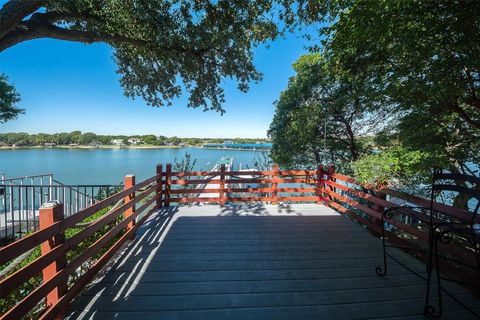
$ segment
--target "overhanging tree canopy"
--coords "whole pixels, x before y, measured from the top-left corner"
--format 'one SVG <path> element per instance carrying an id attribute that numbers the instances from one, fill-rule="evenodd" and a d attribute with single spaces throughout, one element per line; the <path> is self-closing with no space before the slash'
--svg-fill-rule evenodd
<path id="1" fill-rule="evenodd" d="M 480 2 L 459 0 L 453 1 L 389 1 L 338 0 L 321 2 L 325 10 L 319 18 L 326 22 L 320 29 L 323 41 L 312 46 L 312 50 L 321 52 L 330 66 L 330 79 L 327 75 L 311 77 L 309 86 L 313 88 L 327 84 L 332 89 L 330 94 L 332 106 L 338 106 L 356 96 L 361 97 L 363 102 L 378 108 L 387 106 L 389 113 L 388 121 L 370 121 L 375 125 L 388 124 L 384 133 L 369 137 L 375 144 L 374 154 L 363 154 L 352 166 L 358 178 L 372 185 L 391 183 L 398 185 L 428 185 L 432 166 L 440 166 L 455 172 L 474 172 L 479 164 L 480 115 Z M 325 117 L 325 111 L 311 104 L 301 103 L 309 91 L 302 88 L 300 95 L 293 89 L 301 78 L 297 73 L 296 80 L 291 82 L 277 104 L 277 110 L 271 129 L 274 146 L 272 152 L 275 159 L 302 162 L 299 156 L 305 154 L 314 148 L 321 150 L 322 141 L 315 137 L 320 135 L 314 122 Z M 327 150 L 329 145 L 338 151 L 341 144 L 337 137 L 330 135 L 327 130 Z M 353 95 L 347 90 L 342 91 L 338 88 L 348 88 L 353 84 L 356 89 Z M 355 113 L 355 121 L 364 113 Z M 276 147 L 275 136 L 281 139 Z M 331 106 L 328 117 L 333 117 Z M 310 157 L 310 165 L 316 161 Z"/>
<path id="2" fill-rule="evenodd" d="M 112 46 L 125 94 L 129 97 L 141 96 L 152 106 L 170 105 L 173 98 L 178 97 L 184 89 L 189 93 L 189 106 L 216 110 L 223 113 L 222 104 L 225 96 L 220 85 L 223 78 L 237 79 L 239 90 L 246 91 L 250 82 L 259 80 L 262 76 L 253 65 L 252 49 L 256 45 L 276 37 L 281 31 L 278 22 L 283 21 L 286 28 L 297 22 L 294 18 L 301 11 L 306 16 L 312 16 L 319 8 L 312 6 L 316 1 L 298 1 L 294 7 L 291 0 L 232 1 L 226 0 L 214 1 L 178 0 L 174 1 L 150 0 L 10 0 L 0 9 L 0 52 L 23 41 L 41 38 L 50 38 L 84 43 L 103 42 Z"/>
<path id="3" fill-rule="evenodd" d="M 364 157 L 354 165 L 357 177 L 369 183 L 386 182 L 412 187 L 429 185 L 432 167 L 440 166 L 454 172 L 466 172 L 471 174 L 479 163 L 480 113 L 480 2 L 464 0 L 448 1 L 397 1 L 382 0 L 378 1 L 334 1 L 335 9 L 327 19 L 331 23 L 320 31 L 326 37 L 322 48 L 329 61 L 348 74 L 354 74 L 373 87 L 396 106 L 396 111 L 391 116 L 391 126 L 382 134 L 377 136 L 376 143 L 381 152 Z"/>
<path id="4" fill-rule="evenodd" d="M 414 108 L 430 109 L 432 115 L 438 114 L 441 118 L 445 113 L 456 113 L 466 124 L 480 130 L 480 2 L 464 0 L 450 1 L 398 1 L 382 0 L 380 1 L 354 1 L 344 6 L 331 26 L 322 31 L 330 37 L 326 43 L 326 50 L 331 58 L 337 61 L 344 69 L 361 75 L 368 80 L 385 86 L 384 94 L 396 100 L 404 111 Z"/>

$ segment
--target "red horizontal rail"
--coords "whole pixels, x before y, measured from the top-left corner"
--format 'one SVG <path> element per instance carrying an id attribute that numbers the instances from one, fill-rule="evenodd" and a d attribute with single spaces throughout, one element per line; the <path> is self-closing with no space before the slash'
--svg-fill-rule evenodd
<path id="1" fill-rule="evenodd" d="M 368 215 L 373 218 L 379 219 L 379 214 L 381 218 L 381 213 L 369 208 L 346 196 L 338 194 L 332 190 L 325 190 L 325 193 L 340 201 L 343 204 L 347 204 Z M 448 252 L 454 256 L 459 257 L 464 261 L 475 265 L 475 257 L 474 253 L 456 244 L 451 245 L 440 243 L 438 244 L 440 249 Z M 331 186 L 340 187 L 339 189 L 361 197 L 373 203 L 379 204 L 386 207 L 398 207 L 398 205 L 384 200 L 347 187 L 336 183 L 332 181 L 324 181 L 324 183 Z M 428 241 L 428 235 L 426 230 L 421 230 L 414 226 L 406 224 L 400 221 L 393 219 L 389 219 L 385 221 L 399 229 L 400 230 L 414 236 L 424 242 Z M 327 200 L 327 204 L 338 211 L 346 214 L 363 224 L 369 226 L 369 229 L 379 232 L 381 231 L 381 225 L 376 225 L 371 221 L 359 216 L 352 211 L 347 209 L 332 201 Z M 396 235 L 390 234 L 389 239 L 398 238 Z M 419 214 L 418 212 L 411 210 L 413 216 Z"/>
<path id="2" fill-rule="evenodd" d="M 269 193 L 273 192 L 274 188 L 225 188 L 223 192 L 232 193 Z M 195 194 L 214 193 L 218 193 L 222 190 L 219 188 L 210 188 L 208 189 L 177 189 L 169 191 L 172 194 Z M 276 189 L 278 192 L 289 193 L 316 193 L 318 189 L 314 188 L 278 188 Z"/>
<path id="3" fill-rule="evenodd" d="M 269 193 L 273 191 L 273 189 L 271 188 L 225 188 L 225 192 L 230 193 Z"/>
<path id="4" fill-rule="evenodd" d="M 218 184 L 222 181 L 219 179 L 212 179 L 208 180 L 196 179 L 181 179 L 177 180 L 172 180 L 171 183 L 173 185 L 179 185 L 198 184 L 202 185 L 205 184 Z"/>
<path id="5" fill-rule="evenodd" d="M 0 249 L 0 255 L 2 263 L 5 263 L 39 245 L 56 234 L 58 234 L 61 230 L 65 230 L 74 226 L 89 216 L 95 213 L 130 194 L 155 181 L 158 176 L 154 176 L 131 188 L 118 193 L 70 216 L 61 221 L 57 222 L 46 228 L 35 232 L 28 236 L 20 239 Z"/>
<path id="6" fill-rule="evenodd" d="M 164 201 L 171 203 L 206 203 L 204 202 L 213 203 L 217 203 L 221 200 L 220 197 L 205 197 L 197 198 L 179 197 L 167 199 Z M 272 202 L 273 198 L 269 196 L 268 197 L 242 196 L 240 197 L 229 197 L 225 198 L 225 202 Z M 280 201 L 307 202 L 318 202 L 318 196 L 288 196 L 286 197 L 278 197 L 277 200 Z"/>
<path id="7" fill-rule="evenodd" d="M 170 175 L 172 177 L 201 177 L 216 176 L 220 175 L 220 171 L 199 171 L 195 172 L 171 172 Z M 227 176 L 271 176 L 275 174 L 274 171 L 226 171 L 223 173 Z M 315 176 L 318 171 L 312 170 L 284 170 L 278 172 L 278 176 Z M 167 176 L 167 172 L 162 174 L 163 177 Z"/>
<path id="8" fill-rule="evenodd" d="M 220 201 L 220 197 L 198 198 L 190 198 L 184 197 L 180 198 L 171 198 L 166 201 L 168 202 L 185 203 L 197 203 L 208 202 L 217 203 Z M 228 202 L 272 202 L 274 198 L 270 197 L 241 196 L 243 197 L 229 197 L 225 199 Z M 278 197 L 278 201 L 294 201 L 309 202 L 314 201 L 314 202 L 318 201 L 318 196 L 290 196 L 288 197 Z"/>
<path id="9" fill-rule="evenodd" d="M 471 213 L 465 210 L 458 208 L 446 205 L 434 201 L 433 208 L 435 210 L 444 213 L 458 219 L 466 221 L 470 221 L 472 217 Z M 381 189 L 380 192 L 391 196 L 400 199 L 425 207 L 430 207 L 430 200 L 425 199 L 412 195 L 389 189 Z M 476 220 L 474 220 L 478 223 L 480 223 L 480 216 L 477 215 Z"/>
<path id="10" fill-rule="evenodd" d="M 398 204 L 393 203 L 380 198 L 352 188 L 350 188 L 344 185 L 335 182 L 330 180 L 325 180 L 324 182 L 325 184 L 349 193 L 358 197 L 366 200 L 370 202 L 387 208 L 394 207 L 398 207 Z"/>
<path id="11" fill-rule="evenodd" d="M 328 195 L 332 196 L 332 197 L 341 201 L 342 203 L 347 204 L 371 216 L 378 219 L 381 219 L 381 213 L 368 207 L 361 204 L 359 202 L 342 195 L 330 190 L 325 190 L 324 192 Z"/>
<path id="12" fill-rule="evenodd" d="M 193 194 L 212 193 L 218 193 L 219 191 L 219 189 L 175 189 L 170 191 L 170 194 Z"/>
<path id="13" fill-rule="evenodd" d="M 362 217 L 355 213 L 351 210 L 346 208 L 334 201 L 325 198 L 324 202 L 329 206 L 338 212 L 342 214 L 346 215 L 355 220 L 361 224 L 365 225 L 369 228 L 367 229 L 374 231 L 378 233 L 381 231 L 379 226 L 374 224 L 370 221 Z"/>
<path id="14" fill-rule="evenodd" d="M 318 190 L 315 188 L 278 188 L 277 190 L 278 192 L 291 193 L 316 193 Z"/>
<path id="15" fill-rule="evenodd" d="M 176 180 L 171 180 L 171 185 L 187 185 L 192 184 L 196 185 L 211 184 L 219 184 L 223 181 L 220 179 L 180 179 Z M 247 184 L 251 183 L 258 184 L 268 184 L 272 183 L 272 179 L 256 178 L 243 178 L 241 179 L 225 179 L 223 183 L 234 184 Z M 317 180 L 313 178 L 291 178 L 287 179 L 278 179 L 276 183 L 283 184 L 297 184 L 302 183 L 311 184 L 315 184 Z"/>
<path id="16" fill-rule="evenodd" d="M 329 190 L 326 190 L 326 193 L 341 201 L 341 202 L 349 205 L 367 214 L 372 217 L 377 219 L 381 219 L 381 213 L 365 206 L 356 201 L 349 198 L 341 195 Z M 426 240 L 427 236 L 425 233 L 418 229 L 409 225 L 404 224 L 398 221 L 392 219 L 387 222 L 393 225 L 400 229 L 409 233 L 421 239 Z"/>
<path id="17" fill-rule="evenodd" d="M 218 172 L 206 171 L 198 171 L 196 172 L 172 172 L 168 175 L 170 176 L 173 177 L 188 177 L 197 176 L 201 177 L 208 176 L 215 176 L 220 174 Z M 168 173 L 164 172 L 162 174 L 163 177 L 167 176 L 167 174 Z"/>
<path id="18" fill-rule="evenodd" d="M 396 198 L 401 199 L 419 206 L 430 208 L 430 200 L 419 197 L 402 192 L 393 190 L 388 188 L 380 189 L 379 192 Z M 469 221 L 471 218 L 471 214 L 466 210 L 443 204 L 434 201 L 433 209 L 464 221 Z M 343 175 L 337 173 L 329 174 L 332 178 L 341 180 L 361 187 L 361 184 L 351 177 Z M 480 224 L 480 216 L 476 216 L 476 222 Z M 386 206 L 389 207 L 398 207 L 398 204 Z"/>
<path id="19" fill-rule="evenodd" d="M 329 179 L 330 178 L 331 178 L 340 180 L 354 184 L 358 185 L 362 185 L 356 181 L 356 180 L 351 177 L 344 175 L 336 173 L 325 173 Z"/>
<path id="20" fill-rule="evenodd" d="M 281 184 L 295 184 L 302 183 L 311 184 L 315 184 L 317 180 L 316 179 L 312 177 L 313 178 L 306 178 L 308 179 L 302 178 L 284 179 L 278 179 L 278 183 Z"/>
<path id="21" fill-rule="evenodd" d="M 259 184 L 268 184 L 272 183 L 272 179 L 253 178 L 251 179 L 225 179 L 225 183 L 238 184 L 246 184 L 250 183 Z"/>
<path id="22" fill-rule="evenodd" d="M 429 206 L 429 200 L 388 189 L 381 190 L 372 194 L 358 189 L 362 186 L 350 177 L 321 169 L 315 170 L 280 170 L 276 167 L 270 171 L 225 171 L 223 166 L 219 172 L 171 172 L 171 166 L 167 165 L 166 173 L 159 169 L 156 175 L 138 184 L 132 182 L 133 186 L 71 216 L 53 223 L 34 233 L 0 249 L 1 263 L 5 263 L 53 238 L 99 211 L 124 198 L 126 203 L 96 220 L 74 236 L 45 252 L 39 258 L 0 280 L 1 291 L 0 298 L 4 298 L 24 283 L 64 257 L 67 252 L 108 225 L 114 224 L 109 231 L 104 234 L 78 256 L 53 274 L 42 283 L 3 315 L 1 319 L 17 319 L 22 317 L 42 299 L 66 282 L 70 274 L 98 252 L 124 229 L 125 233 L 88 270 L 66 292 L 61 294 L 55 303 L 42 315 L 42 319 L 52 318 L 66 310 L 68 304 L 93 277 L 123 243 L 130 238 L 138 227 L 156 208 L 173 203 L 216 203 L 221 204 L 243 202 L 269 202 L 274 204 L 279 201 L 294 202 L 322 202 L 339 212 L 367 226 L 370 230 L 380 233 L 382 227 L 380 222 L 384 208 L 398 207 L 398 205 L 383 198 L 382 195 L 388 195 L 422 206 Z M 425 241 L 429 236 L 424 232 L 416 227 L 391 218 L 388 222 L 399 229 Z M 470 217 L 467 211 L 441 204 L 435 203 L 434 208 L 455 218 L 466 219 Z M 181 189 L 187 186 L 218 185 L 215 189 Z M 452 253 L 468 256 L 463 247 L 452 248 Z M 146 211 L 138 223 L 133 222 Z M 334 180 L 347 182 L 346 186 Z M 297 184 L 302 186 L 288 186 L 288 184 Z M 358 215 L 359 210 L 367 216 Z M 206 198 L 197 196 L 206 193 Z M 258 183 L 258 187 L 247 186 Z M 368 201 L 369 205 L 365 205 L 362 200 Z M 135 210 L 136 204 L 141 206 Z"/>
<path id="23" fill-rule="evenodd" d="M 282 170 L 278 172 L 281 175 L 299 175 L 312 176 L 316 176 L 317 172 L 316 170 Z"/>
<path id="24" fill-rule="evenodd" d="M 103 216 L 94 223 L 90 225 L 71 238 L 67 239 L 64 243 L 56 247 L 47 254 L 43 255 L 33 262 L 16 271 L 16 272 L 1 280 L 0 285 L 2 289 L 0 292 L 0 298 L 4 298 L 8 296 L 8 294 L 21 284 L 35 275 L 43 268 L 60 257 L 60 256 L 73 248 L 102 228 L 113 221 L 121 214 L 149 195 L 155 188 L 155 186 L 143 192 L 133 200 L 123 205 L 110 213 Z"/>
<path id="25" fill-rule="evenodd" d="M 214 171 L 204 172 L 198 171 L 200 172 L 172 172 L 169 176 L 176 177 L 181 177 L 202 176 L 216 176 L 220 175 L 220 171 Z M 273 172 L 271 171 L 224 171 L 224 174 L 230 176 L 234 175 L 237 176 L 247 175 L 250 176 L 256 175 L 261 176 L 268 176 L 273 174 Z M 166 173 L 164 173 L 163 176 L 166 176 Z"/>
<path id="26" fill-rule="evenodd" d="M 156 209 L 155 207 L 147 212 L 145 216 L 131 229 L 127 232 L 104 253 L 82 277 L 72 286 L 65 296 L 60 299 L 58 304 L 54 305 L 45 312 L 39 319 L 42 320 L 54 318 L 56 315 L 64 313 L 67 309 L 69 304 L 73 299 L 93 278 L 123 244 L 126 240 L 130 239 L 140 225 L 144 223 Z"/>
<path id="27" fill-rule="evenodd" d="M 144 191 L 121 206 L 94 221 L 77 234 L 45 253 L 35 260 L 16 271 L 0 281 L 0 298 L 6 298 L 11 292 L 34 276 L 59 259 L 69 251 L 107 225 L 116 221 L 119 216 L 157 190 L 157 185 L 154 184 Z M 51 293 L 53 289 L 67 282 L 68 276 L 93 256 L 122 230 L 130 224 L 151 205 L 161 197 L 163 193 L 156 193 L 152 198 L 148 200 L 130 215 L 126 216 L 85 250 L 73 260 L 50 277 L 46 279 L 44 274 L 44 281 L 20 301 L 0 317 L 0 319 L 20 319 L 27 313 L 42 299 Z M 14 251 L 16 257 L 33 247 L 45 237 L 49 240 L 48 236 L 52 237 L 62 232 L 67 228 L 104 208 L 108 207 L 111 203 L 137 191 L 150 184 L 158 178 L 156 176 L 116 194 L 111 197 L 72 216 L 54 223 L 35 233 L 0 249 L 2 254 L 2 263 L 7 262 Z M 64 293 L 73 298 L 83 286 L 75 285 Z M 83 274 L 78 281 L 85 282 Z M 118 248 L 119 241 L 113 247 Z M 59 302 L 62 298 L 52 304 L 56 308 L 54 304 Z M 127 233 L 134 232 L 130 228 Z M 54 209 L 41 209 L 45 211 Z M 96 271 L 89 273 L 94 275 Z M 95 264 L 100 266 L 99 261 Z"/>
<path id="28" fill-rule="evenodd" d="M 208 189 L 181 189 L 171 190 L 171 194 L 193 194 L 214 193 L 218 193 L 222 190 L 219 188 L 210 188 Z M 226 188 L 225 187 L 224 192 L 231 193 L 247 193 L 270 192 L 273 190 L 270 188 Z"/>

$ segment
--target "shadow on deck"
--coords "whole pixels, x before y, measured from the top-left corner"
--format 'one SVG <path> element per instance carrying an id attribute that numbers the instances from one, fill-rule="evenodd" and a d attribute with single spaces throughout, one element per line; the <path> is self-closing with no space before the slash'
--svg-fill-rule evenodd
<path id="1" fill-rule="evenodd" d="M 188 206 L 167 208 L 155 214 L 140 228 L 136 238 L 118 257 L 108 271 L 71 304 L 69 319 L 320 319 L 348 319 L 383 318 L 422 319 L 425 282 L 391 262 L 388 277 L 378 277 L 373 269 L 381 263 L 381 241 L 369 234 L 365 229 L 322 205 L 298 205 L 287 206 Z M 445 297 L 443 318 L 467 319 L 471 316 L 453 301 Z M 460 287 L 449 286 L 467 305 L 478 306 L 478 301 Z M 398 250 L 396 256 L 418 271 L 425 268 L 422 264 Z"/>

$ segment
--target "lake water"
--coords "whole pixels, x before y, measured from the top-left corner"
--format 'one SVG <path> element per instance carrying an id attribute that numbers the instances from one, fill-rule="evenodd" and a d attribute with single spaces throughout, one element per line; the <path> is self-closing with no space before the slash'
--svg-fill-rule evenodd
<path id="1" fill-rule="evenodd" d="M 174 163 L 175 158 L 181 160 L 187 152 L 191 154 L 193 159 L 197 159 L 195 170 L 210 170 L 218 159 L 224 156 L 231 156 L 234 160 L 234 169 L 241 168 L 251 167 L 256 155 L 260 156 L 262 151 L 246 150 L 222 150 L 195 148 L 168 149 L 28 149 L 0 150 L 0 173 L 4 173 L 7 177 L 13 177 L 49 173 L 53 173 L 55 179 L 67 184 L 117 184 L 123 181 L 123 177 L 127 174 L 135 174 L 137 181 L 141 181 L 154 175 L 156 164 Z"/>

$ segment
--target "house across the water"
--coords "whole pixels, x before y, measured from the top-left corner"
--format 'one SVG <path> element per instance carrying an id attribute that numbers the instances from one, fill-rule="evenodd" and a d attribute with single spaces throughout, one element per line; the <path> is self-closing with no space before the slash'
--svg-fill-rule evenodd
<path id="1" fill-rule="evenodd" d="M 217 148 L 226 149 L 244 149 L 261 150 L 270 149 L 273 145 L 270 143 L 225 143 L 226 141 L 223 143 L 207 143 L 202 146 L 205 148 L 210 148 L 219 149 Z"/>

